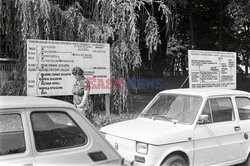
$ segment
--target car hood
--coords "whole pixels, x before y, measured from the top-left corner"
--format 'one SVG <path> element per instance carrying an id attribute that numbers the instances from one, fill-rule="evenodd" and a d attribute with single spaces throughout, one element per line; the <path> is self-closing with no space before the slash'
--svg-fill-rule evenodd
<path id="1" fill-rule="evenodd" d="M 130 120 L 113 124 L 103 127 L 100 131 L 107 134 L 123 138 L 137 141 L 151 144 L 156 145 L 168 144 L 173 143 L 180 142 L 184 142 L 189 140 L 192 139 L 192 126 L 190 125 L 179 124 L 179 123 L 174 124 L 171 122 L 169 122 L 161 120 L 155 120 L 146 118 L 142 118 L 138 118 L 133 120 Z"/>

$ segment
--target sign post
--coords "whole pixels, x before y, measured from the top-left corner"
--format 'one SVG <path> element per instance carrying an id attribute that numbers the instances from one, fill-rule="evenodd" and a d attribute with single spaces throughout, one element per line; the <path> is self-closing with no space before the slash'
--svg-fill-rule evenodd
<path id="1" fill-rule="evenodd" d="M 234 52 L 213 51 L 193 50 L 189 50 L 188 52 L 189 74 L 189 87 L 192 88 L 219 88 L 236 89 L 236 64 L 237 66 L 236 57 L 236 53 Z"/>
<path id="2" fill-rule="evenodd" d="M 27 96 L 55 96 L 72 95 L 71 89 L 72 89 L 75 79 L 71 73 L 73 68 L 77 66 L 81 67 L 84 71 L 85 77 L 89 80 L 90 84 L 90 94 L 102 94 L 109 95 L 111 87 L 110 74 L 110 48 L 109 44 L 97 43 L 72 42 L 66 41 L 40 40 L 28 39 L 27 42 Z M 108 115 L 110 111 L 110 106 L 106 106 L 106 111 Z"/>
<path id="3" fill-rule="evenodd" d="M 109 117 L 110 115 L 110 96 L 111 95 L 107 94 L 105 96 L 105 105 L 106 113 L 106 117 Z"/>

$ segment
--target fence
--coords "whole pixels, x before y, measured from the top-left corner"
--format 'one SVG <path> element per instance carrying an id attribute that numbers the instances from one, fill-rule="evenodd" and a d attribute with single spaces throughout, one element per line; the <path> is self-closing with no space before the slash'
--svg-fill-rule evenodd
<path id="1" fill-rule="evenodd" d="M 3 72 L 9 72 L 13 71 L 13 70 L 15 66 L 15 60 L 14 59 L 0 58 L 0 71 Z"/>
<path id="2" fill-rule="evenodd" d="M 6 64 L 0 63 L 0 71 L 5 72 L 11 72 L 15 66 L 15 64 L 10 63 L 12 64 Z"/>
<path id="3" fill-rule="evenodd" d="M 4 58 L 0 58 L 0 87 L 1 89 L 3 85 L 6 80 L 8 80 L 9 77 L 15 66 L 15 60 L 11 59 Z"/>

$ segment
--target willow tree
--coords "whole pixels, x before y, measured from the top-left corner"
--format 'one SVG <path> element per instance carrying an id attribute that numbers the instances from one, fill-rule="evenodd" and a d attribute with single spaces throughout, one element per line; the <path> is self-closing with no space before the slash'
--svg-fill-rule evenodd
<path id="1" fill-rule="evenodd" d="M 26 40 L 30 38 L 35 39 L 40 39 L 61 40 L 87 42 L 109 43 L 111 47 L 111 77 L 124 79 L 128 77 L 128 73 L 136 66 L 141 66 L 141 55 L 139 45 L 140 32 L 143 31 L 146 33 L 146 42 L 149 52 L 149 59 L 153 51 L 157 50 L 160 43 L 159 32 L 159 28 L 153 11 L 150 7 L 154 7 L 154 4 L 158 4 L 158 9 L 162 14 L 162 19 L 166 20 L 166 27 L 169 27 L 169 20 L 171 20 L 171 13 L 170 8 L 175 4 L 170 0 L 145 1 L 141 0 L 65 0 L 0 0 L 0 13 L 7 22 L 0 22 L 2 28 L 3 24 L 11 26 L 11 28 L 5 27 L 5 36 L 9 36 L 9 41 L 13 42 L 10 48 L 16 54 L 18 54 L 18 64 L 16 70 L 17 75 L 14 79 L 21 80 L 26 80 Z M 127 110 L 127 102 L 128 91 L 126 87 L 126 82 L 124 82 L 123 89 L 118 89 L 114 88 L 112 91 L 112 102 L 111 108 L 120 113 Z M 140 28 L 138 20 L 142 16 L 142 12 L 144 17 L 146 12 L 146 24 L 143 30 Z M 26 91 L 25 83 L 23 83 L 18 94 L 25 95 Z M 15 94 L 18 92 L 14 91 L 12 92 L 3 92 L 7 94 Z M 1 7 L 5 3 L 5 8 Z M 6 85 L 10 85 L 8 82 Z"/>
<path id="2" fill-rule="evenodd" d="M 236 48 L 237 51 L 240 58 L 242 62 L 245 67 L 245 74 L 249 73 L 248 69 L 250 65 L 249 63 L 250 57 L 250 44 L 249 46 L 250 38 L 250 1 L 246 0 L 231 0 L 229 6 L 228 4 L 227 12 L 231 19 L 233 20 L 232 25 L 230 30 L 231 30 L 233 38 L 237 41 Z"/>

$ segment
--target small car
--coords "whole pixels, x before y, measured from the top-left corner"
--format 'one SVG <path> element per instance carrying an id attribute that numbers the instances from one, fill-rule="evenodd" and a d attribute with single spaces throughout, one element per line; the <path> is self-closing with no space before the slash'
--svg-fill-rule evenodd
<path id="1" fill-rule="evenodd" d="M 123 159 L 84 116 L 80 114 L 72 104 L 66 102 L 53 99 L 39 97 L 17 96 L 0 96 L 0 165 L 15 165 L 28 166 L 51 165 L 104 165 L 122 165 Z"/>
<path id="2" fill-rule="evenodd" d="M 213 165 L 232 165 L 240 163 L 250 164 L 249 154 L 250 150 L 250 143 L 249 139 L 250 133 L 250 93 L 236 90 L 220 89 L 175 89 L 163 91 L 157 94 L 136 119 L 130 120 L 109 125 L 100 129 L 104 136 L 125 159 L 127 164 L 136 165 L 147 166 L 151 165 L 184 166 L 188 165 L 192 166 Z"/>

